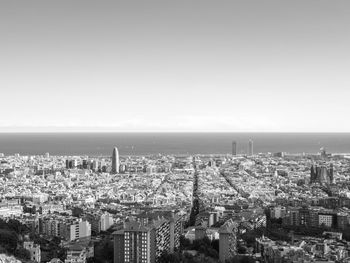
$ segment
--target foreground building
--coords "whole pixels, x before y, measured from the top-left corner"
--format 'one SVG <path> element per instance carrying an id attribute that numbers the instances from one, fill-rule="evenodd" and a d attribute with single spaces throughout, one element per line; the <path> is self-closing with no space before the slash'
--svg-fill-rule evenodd
<path id="1" fill-rule="evenodd" d="M 180 238 L 182 231 L 182 218 L 177 215 L 168 218 L 162 217 L 153 220 L 144 216 L 140 217 L 133 221 L 125 223 L 124 229 L 113 233 L 114 237 L 114 263 L 138 262 L 147 263 L 159 262 L 159 258 L 165 253 L 172 253 L 180 247 Z"/>
<path id="2" fill-rule="evenodd" d="M 231 258 L 235 256 L 237 253 L 237 232 L 238 224 L 231 219 L 221 226 L 219 230 L 219 258 L 221 262 L 225 262 L 226 260 Z"/>
<path id="3" fill-rule="evenodd" d="M 151 227 L 144 226 L 137 222 L 128 222 L 124 230 L 121 230 L 114 233 L 114 263 L 134 262 L 138 262 L 147 263 L 155 262 L 155 243 L 156 237 L 155 228 Z"/>

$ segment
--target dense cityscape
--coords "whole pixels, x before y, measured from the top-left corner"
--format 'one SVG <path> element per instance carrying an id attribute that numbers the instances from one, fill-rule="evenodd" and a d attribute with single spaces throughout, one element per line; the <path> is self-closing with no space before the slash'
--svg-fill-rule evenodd
<path id="1" fill-rule="evenodd" d="M 223 155 L 173 155 L 125 156 L 116 148 L 112 149 L 111 156 L 52 156 L 48 153 L 38 156 L 0 155 L 0 262 L 48 262 L 52 263 L 133 262 L 331 262 L 350 262 L 350 192 L 349 187 L 350 157 L 345 154 L 329 154 L 324 147 L 317 154 L 254 153 L 252 139 L 247 144 L 247 154 L 237 154 L 237 142 L 232 142 L 232 153 Z"/>
<path id="2" fill-rule="evenodd" d="M 350 122 L 345 121 L 345 115 L 350 112 L 350 0 L 252 0 L 246 1 L 178 0 L 174 1 L 154 0 L 111 1 L 107 0 L 15 0 L 0 1 L 0 263 L 350 263 Z"/>

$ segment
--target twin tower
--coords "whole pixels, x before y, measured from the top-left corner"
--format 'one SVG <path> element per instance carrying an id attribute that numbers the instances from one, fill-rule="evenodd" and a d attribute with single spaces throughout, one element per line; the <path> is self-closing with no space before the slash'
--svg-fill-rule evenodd
<path id="1" fill-rule="evenodd" d="M 113 150 L 112 157 L 112 173 L 117 174 L 115 173 L 119 173 L 119 165 L 120 167 L 119 158 L 119 153 L 117 148 L 116 146 Z"/>

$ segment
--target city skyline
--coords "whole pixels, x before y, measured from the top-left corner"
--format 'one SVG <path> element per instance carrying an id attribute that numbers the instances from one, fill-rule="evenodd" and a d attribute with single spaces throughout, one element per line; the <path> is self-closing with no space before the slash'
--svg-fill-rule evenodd
<path id="1" fill-rule="evenodd" d="M 348 102 L 350 78 L 347 72 L 350 67 L 349 35 L 350 25 L 350 3 L 346 1 L 263 1 L 223 1 L 219 2 L 203 1 L 162 1 L 134 2 L 86 1 L 78 0 L 73 2 L 64 0 L 59 2 L 47 1 L 13 1 L 0 3 L 0 32 L 2 36 L 0 47 L 2 77 L 0 81 L 2 101 L 0 111 L 4 113 L 0 121 L 0 132 L 50 132 L 73 131 L 172 132 L 350 132 L 350 124 L 343 120 L 343 114 L 350 111 Z"/>
<path id="2" fill-rule="evenodd" d="M 0 97 L 0 263 L 128 263 L 321 262 L 350 262 L 350 123 L 345 120 L 345 114 L 350 111 L 348 100 L 350 96 L 350 2 L 346 0 L 295 0 L 291 1 L 269 0 L 176 0 L 133 0 L 129 1 L 91 0 L 29 1 L 0 1 Z"/>

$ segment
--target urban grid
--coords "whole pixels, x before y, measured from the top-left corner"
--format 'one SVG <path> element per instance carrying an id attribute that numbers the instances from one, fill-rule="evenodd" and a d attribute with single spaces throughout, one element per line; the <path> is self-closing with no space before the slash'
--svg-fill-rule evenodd
<path id="1" fill-rule="evenodd" d="M 350 107 L 350 0 L 45 0 L 0 0 L 0 263 L 350 263 L 350 123 L 347 119 Z"/>
<path id="2" fill-rule="evenodd" d="M 115 146 L 110 157 L 68 156 L 52 156 L 48 153 L 40 156 L 0 155 L 0 234 L 0 252 L 12 254 L 25 261 L 59 263 L 114 262 L 274 262 L 350 262 L 350 191 L 348 187 L 350 168 L 350 156 L 330 154 L 323 147 L 318 154 L 289 154 L 284 152 L 260 154 L 254 154 L 253 141 L 247 142 L 247 154 L 237 154 L 237 141 L 232 141 L 232 153 L 224 155 L 173 155 L 123 156 Z"/>

